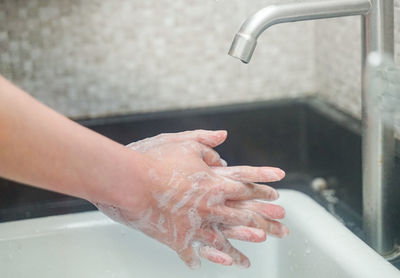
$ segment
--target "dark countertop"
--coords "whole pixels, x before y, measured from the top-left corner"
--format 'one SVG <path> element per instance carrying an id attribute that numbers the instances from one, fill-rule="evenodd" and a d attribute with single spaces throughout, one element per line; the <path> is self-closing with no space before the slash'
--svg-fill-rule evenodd
<path id="1" fill-rule="evenodd" d="M 281 182 L 275 183 L 275 187 L 302 187 L 298 184 L 309 183 L 312 177 L 321 176 L 327 178 L 341 195 L 341 199 L 356 211 L 361 213 L 361 193 L 360 138 L 353 132 L 340 126 L 310 105 L 311 101 L 300 99 L 224 106 L 218 107 L 153 113 L 84 120 L 78 122 L 118 142 L 125 144 L 162 133 L 196 129 L 227 129 L 229 134 L 228 140 L 216 149 L 230 165 L 271 165 L 285 169 L 288 177 Z M 5 180 L 0 180 L 0 222 L 5 221 L 95 209 L 91 204 L 83 200 L 19 184 Z"/>

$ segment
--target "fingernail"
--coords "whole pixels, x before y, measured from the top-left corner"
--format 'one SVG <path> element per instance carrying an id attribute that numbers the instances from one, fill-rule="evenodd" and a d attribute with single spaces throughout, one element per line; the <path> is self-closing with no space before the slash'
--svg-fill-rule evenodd
<path id="1" fill-rule="evenodd" d="M 278 191 L 274 189 L 273 193 L 274 191 L 274 196 L 271 196 L 271 201 L 274 201 L 280 198 L 278 197 L 280 196 Z"/>
<path id="2" fill-rule="evenodd" d="M 220 164 L 221 162 L 222 167 L 226 167 L 228 165 L 226 161 L 224 159 L 220 159 Z"/>
<path id="3" fill-rule="evenodd" d="M 188 263 L 188 267 L 192 270 L 195 270 L 200 268 L 201 267 L 201 263 L 199 259 L 195 259 L 197 260 L 193 260 L 193 261 Z"/>
<path id="4" fill-rule="evenodd" d="M 235 264 L 239 267 L 242 268 L 249 268 L 250 266 L 251 265 L 249 260 L 244 260 L 246 261 L 243 261 L 239 263 Z"/>
<path id="5" fill-rule="evenodd" d="M 284 227 L 283 225 L 282 230 L 281 236 L 282 238 L 288 236 L 290 234 L 290 230 L 285 226 Z"/>
<path id="6" fill-rule="evenodd" d="M 227 131 L 225 130 L 217 130 L 219 131 L 215 131 L 217 132 L 219 137 L 221 138 L 225 138 L 227 135 Z"/>
<path id="7" fill-rule="evenodd" d="M 286 211 L 283 207 L 282 210 L 281 219 L 285 218 L 286 215 Z"/>
<path id="8" fill-rule="evenodd" d="M 285 172 L 282 170 L 278 168 L 275 168 L 271 174 L 276 181 L 282 180 L 285 176 Z"/>
<path id="9" fill-rule="evenodd" d="M 224 260 L 221 264 L 225 266 L 231 266 L 233 263 L 232 259 L 230 260 Z"/>
<path id="10" fill-rule="evenodd" d="M 282 179 L 285 177 L 286 174 L 285 171 L 284 171 L 281 169 L 277 168 L 276 170 L 278 175 L 279 176 L 281 180 Z"/>
<path id="11" fill-rule="evenodd" d="M 251 228 L 252 231 L 254 235 L 253 239 L 256 239 L 261 241 L 265 241 L 266 239 L 266 232 L 265 234 L 264 230 L 256 228 Z"/>
<path id="12" fill-rule="evenodd" d="M 283 179 L 285 176 L 285 172 L 282 170 L 278 168 L 275 168 L 267 167 L 263 169 L 263 174 L 265 179 L 268 179 L 269 182 L 279 181 Z"/>

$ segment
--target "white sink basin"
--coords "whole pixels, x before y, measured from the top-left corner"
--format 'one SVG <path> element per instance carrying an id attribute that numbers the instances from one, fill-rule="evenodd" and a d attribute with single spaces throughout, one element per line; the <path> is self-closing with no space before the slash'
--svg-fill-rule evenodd
<path id="1" fill-rule="evenodd" d="M 249 278 L 264 277 L 273 278 L 304 277 L 345 278 L 349 277 L 374 278 L 380 277 L 385 278 L 400 277 L 400 272 L 384 260 L 314 201 L 302 193 L 290 190 L 282 190 L 279 202 L 286 208 L 287 216 L 284 222 L 291 228 L 291 235 L 283 240 L 269 238 L 263 243 L 254 243 L 232 242 L 249 257 L 253 265 L 248 269 L 241 269 L 237 267 L 225 267 L 205 262 L 199 270 L 190 270 L 183 264 L 175 253 L 165 246 L 135 231 L 113 222 L 98 212 L 91 212 L 11 222 L 0 224 L 0 277 L 8 278 L 21 277 L 53 277 L 96 277 L 136 277 L 155 278 L 200 277 L 233 278 L 240 277 Z"/>

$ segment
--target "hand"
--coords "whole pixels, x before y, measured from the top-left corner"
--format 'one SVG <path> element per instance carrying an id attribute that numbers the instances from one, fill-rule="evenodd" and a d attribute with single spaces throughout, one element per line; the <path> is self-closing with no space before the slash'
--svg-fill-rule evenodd
<path id="1" fill-rule="evenodd" d="M 213 149 L 226 140 L 226 131 L 209 131 L 199 130 L 172 134 L 163 134 L 130 144 L 128 147 L 145 155 L 148 159 L 147 171 L 148 183 L 140 185 L 145 188 L 140 208 L 134 207 L 122 207 L 117 204 L 107 205 L 97 203 L 98 208 L 116 221 L 137 229 L 167 245 L 177 252 L 182 259 L 188 266 L 194 268 L 200 265 L 199 255 L 213 262 L 225 265 L 237 264 L 246 267 L 250 265 L 248 258 L 230 244 L 228 238 L 257 242 L 265 240 L 267 234 L 283 237 L 288 234 L 288 228 L 273 219 L 284 218 L 284 210 L 279 206 L 255 200 L 254 199 L 270 201 L 278 199 L 278 193 L 271 187 L 253 182 L 272 182 L 284 178 L 284 172 L 278 168 L 241 166 L 229 167 Z"/>

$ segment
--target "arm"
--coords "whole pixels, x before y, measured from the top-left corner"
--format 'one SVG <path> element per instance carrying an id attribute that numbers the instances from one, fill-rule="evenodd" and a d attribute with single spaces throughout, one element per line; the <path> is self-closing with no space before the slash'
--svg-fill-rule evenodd
<path id="1" fill-rule="evenodd" d="M 47 189 L 90 200 L 113 203 L 120 199 L 121 189 L 134 184 L 144 184 L 140 174 L 146 166 L 145 158 L 140 153 L 130 151 L 125 147 L 66 118 L 36 100 L 0 76 L 0 176 Z M 137 205 L 133 197 L 129 200 L 124 200 L 130 205 Z M 112 185 L 116 184 L 121 187 L 119 191 Z M 136 187 L 139 196 L 142 187 Z"/>
<path id="2" fill-rule="evenodd" d="M 164 134 L 137 142 L 125 147 L 77 124 L 38 102 L 0 76 L 0 175 L 12 179 L 39 187 L 87 199 L 116 221 L 137 229 L 167 245 L 177 252 L 187 265 L 194 267 L 200 264 L 199 256 L 220 264 L 249 266 L 249 260 L 229 243 L 228 238 L 257 242 L 265 240 L 266 234 L 282 237 L 288 234 L 288 229 L 276 220 L 284 217 L 284 209 L 278 206 L 257 200 L 275 200 L 279 195 L 273 188 L 255 183 L 277 181 L 284 177 L 284 172 L 278 168 L 240 166 L 227 168 L 213 148 L 225 141 L 227 135 L 225 131 L 207 131 L 201 130 L 170 134 Z"/>

